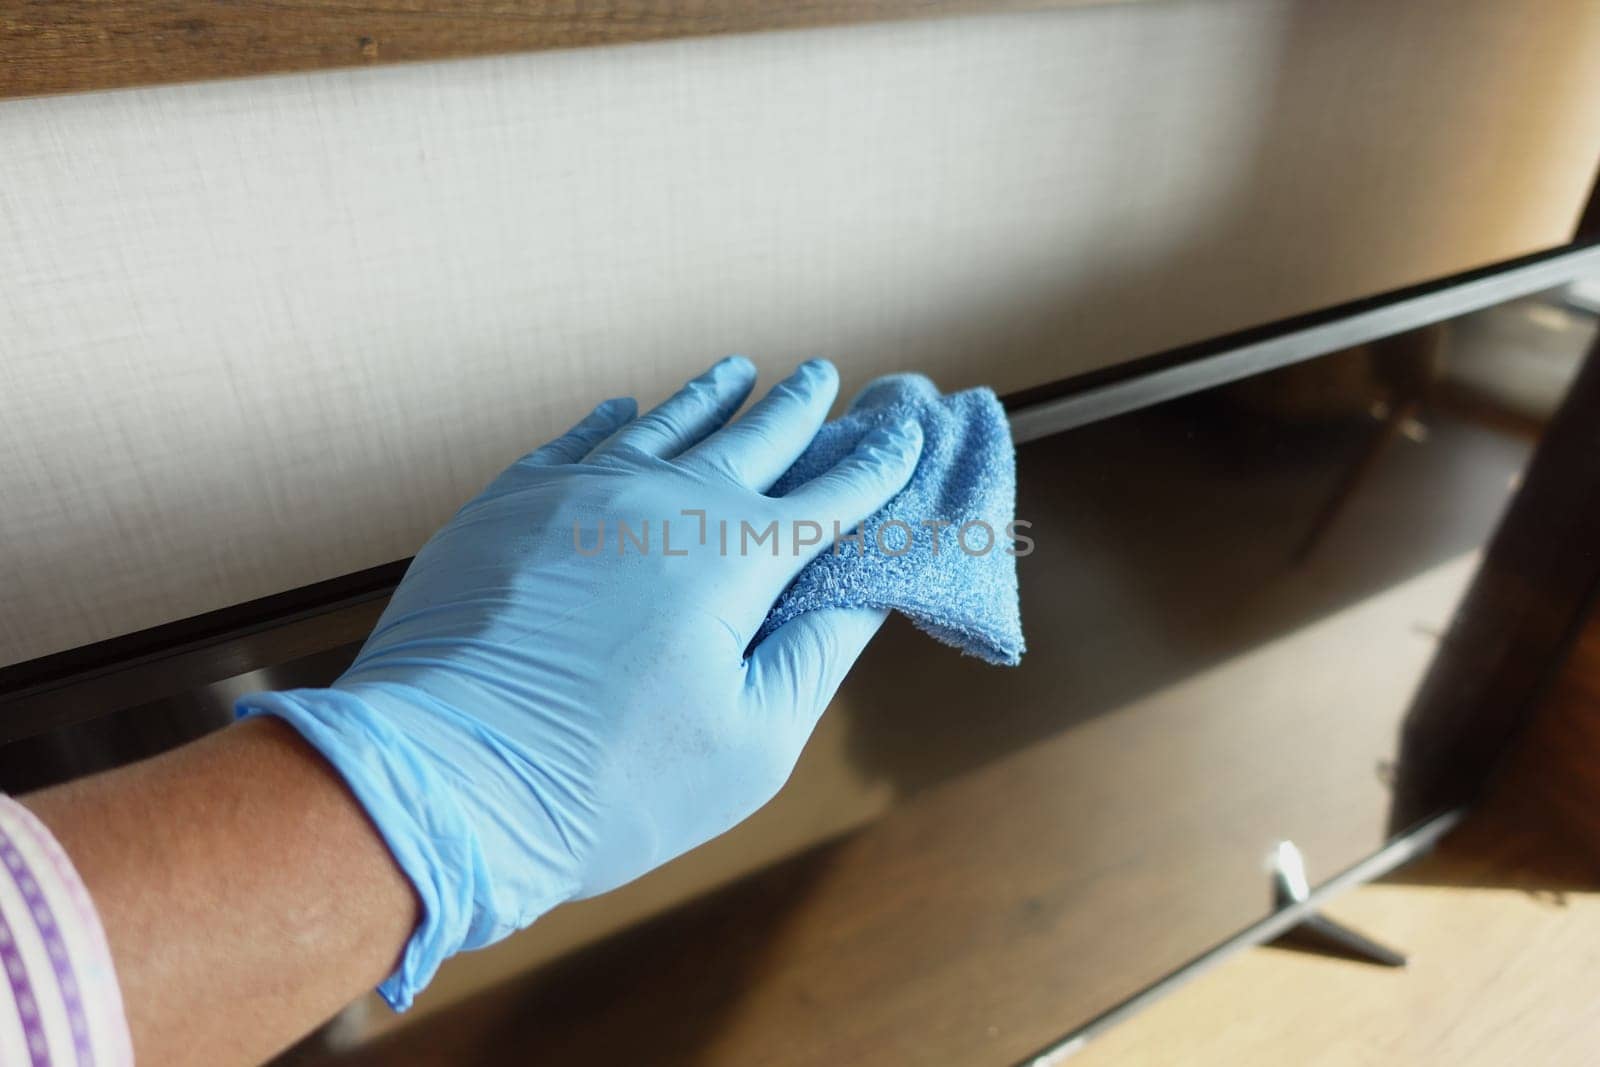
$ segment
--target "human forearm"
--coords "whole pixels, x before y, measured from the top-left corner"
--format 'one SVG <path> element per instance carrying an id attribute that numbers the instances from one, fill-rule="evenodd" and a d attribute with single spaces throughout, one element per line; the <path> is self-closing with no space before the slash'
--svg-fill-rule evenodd
<path id="1" fill-rule="evenodd" d="M 414 893 L 363 812 L 335 773 L 293 730 L 272 719 L 250 720 L 161 757 L 22 798 L 61 842 L 95 901 L 117 969 L 137 1055 L 141 1063 L 255 1063 L 294 1041 L 387 975 L 417 919 Z"/>

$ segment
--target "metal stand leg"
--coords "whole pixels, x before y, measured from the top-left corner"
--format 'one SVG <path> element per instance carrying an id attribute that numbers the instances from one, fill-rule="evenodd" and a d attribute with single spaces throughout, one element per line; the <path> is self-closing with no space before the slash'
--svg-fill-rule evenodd
<path id="1" fill-rule="evenodd" d="M 1291 947 L 1368 962 L 1389 967 L 1404 967 L 1407 961 L 1405 955 L 1379 943 L 1312 910 L 1277 938 L 1275 942 L 1284 947 Z M 1272 872 L 1274 907 L 1280 909 L 1304 903 L 1310 895 L 1303 858 L 1298 848 L 1291 841 L 1281 841 L 1275 852 Z"/>
<path id="2" fill-rule="evenodd" d="M 1178 987 L 1253 946 L 1272 942 L 1317 913 L 1315 909 L 1346 889 L 1372 881 L 1424 853 L 1463 819 L 1466 808 L 1452 808 L 1401 832 L 1383 848 L 1313 889 L 1296 903 L 1288 903 L 1108 1009 L 1021 1061 L 1020 1067 L 1055 1067 L 1103 1032 Z M 1287 841 L 1279 848 L 1275 869 L 1291 879 L 1285 884 L 1290 890 L 1304 891 L 1306 884 L 1303 862 L 1298 849 Z"/>

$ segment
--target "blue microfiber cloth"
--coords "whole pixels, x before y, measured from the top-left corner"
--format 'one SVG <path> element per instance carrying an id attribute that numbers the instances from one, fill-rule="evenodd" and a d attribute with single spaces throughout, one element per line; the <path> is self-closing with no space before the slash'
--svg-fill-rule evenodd
<path id="1" fill-rule="evenodd" d="M 862 525 L 863 545 L 844 540 L 806 566 L 781 596 L 756 640 L 803 612 L 825 608 L 871 606 L 897 610 L 934 638 L 996 665 L 1017 665 L 1024 650 L 1011 528 L 1015 506 L 1015 457 L 1005 413 L 994 393 L 983 387 L 943 397 L 925 376 L 903 373 L 874 380 L 858 395 L 844 417 L 823 426 L 809 448 L 771 490 L 778 496 L 833 467 L 871 428 L 907 415 L 917 418 L 924 432 L 924 448 L 909 484 Z M 937 553 L 929 519 L 951 523 L 939 531 Z"/>

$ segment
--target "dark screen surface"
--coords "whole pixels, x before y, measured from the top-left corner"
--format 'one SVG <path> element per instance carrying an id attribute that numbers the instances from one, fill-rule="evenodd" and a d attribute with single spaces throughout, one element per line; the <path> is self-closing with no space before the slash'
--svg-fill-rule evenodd
<path id="1" fill-rule="evenodd" d="M 1041 440 L 1020 448 L 1018 517 L 1031 522 L 1036 551 L 1019 562 L 1028 656 L 1017 670 L 999 670 L 941 647 L 894 619 L 848 679 L 788 789 L 750 823 L 618 896 L 569 909 L 480 967 L 544 959 L 533 971 L 355 1055 L 353 1062 L 452 1062 L 510 1047 L 541 1062 L 798 1063 L 1006 1063 L 1033 1052 L 1271 910 L 1267 862 L 1281 839 L 1300 846 L 1314 884 L 1364 857 L 1459 793 L 1408 786 L 1408 737 L 1420 705 L 1441 707 L 1444 733 L 1477 731 L 1472 673 L 1440 665 L 1464 652 L 1485 666 L 1500 653 L 1475 640 L 1508 632 L 1500 586 L 1528 584 L 1489 565 L 1545 429 L 1568 391 L 1594 335 L 1593 319 L 1547 298 L 1528 301 Z M 696 881 L 751 867 L 754 872 L 574 951 L 555 949 Z M 1546 501 L 1531 528 L 1555 539 L 1569 515 Z M 1556 657 L 1550 635 L 1529 669 Z"/>
<path id="2" fill-rule="evenodd" d="M 1559 558 L 1584 471 L 1545 473 L 1535 509 L 1521 507 L 1535 454 L 1594 337 L 1594 318 L 1544 296 L 1028 443 L 1019 449 L 1019 508 L 1036 548 L 1019 562 L 1027 653 L 1021 668 L 1002 670 L 956 654 L 894 618 L 851 674 L 784 793 L 746 825 L 616 894 L 555 912 L 504 945 L 451 962 L 405 1027 L 338 1052 L 319 1039 L 295 1054 L 302 1063 L 1009 1063 L 1148 985 L 1271 909 L 1266 863 L 1278 841 L 1295 841 L 1315 883 L 1380 848 L 1395 832 L 1465 794 L 1438 766 L 1466 767 L 1469 787 L 1509 726 L 1478 730 L 1478 707 L 1505 678 L 1506 590 L 1524 590 L 1523 607 L 1574 599 L 1539 596 L 1562 582 L 1524 562 L 1485 567 L 1512 510 L 1531 515 L 1520 552 Z M 231 697 L 252 688 L 326 683 L 354 650 L 340 645 L 43 734 L 0 749 L 0 774 L 13 790 L 135 757 L 226 721 Z M 1555 615 L 1525 650 L 1525 687 L 1557 658 Z M 395 1024 L 377 1014 L 352 1029 L 370 1036 Z M 1487 738 L 1476 752 L 1451 748 L 1466 734 Z"/>

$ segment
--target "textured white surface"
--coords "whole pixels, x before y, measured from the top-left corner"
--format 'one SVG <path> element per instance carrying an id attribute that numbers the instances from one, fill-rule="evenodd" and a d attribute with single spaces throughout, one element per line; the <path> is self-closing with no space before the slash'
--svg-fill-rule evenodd
<path id="1" fill-rule="evenodd" d="M 984 381 L 1006 391 L 1163 347 L 1565 241 L 1587 188 L 1599 144 L 1596 4 L 1579 1 L 1388 4 L 1224 0 L 725 38 L 0 103 L 0 663 L 21 660 L 402 557 L 500 466 L 611 393 L 653 399 L 714 356 L 743 350 L 774 371 L 813 353 L 840 360 L 850 387 L 885 369 L 925 368 L 949 388 Z"/>

